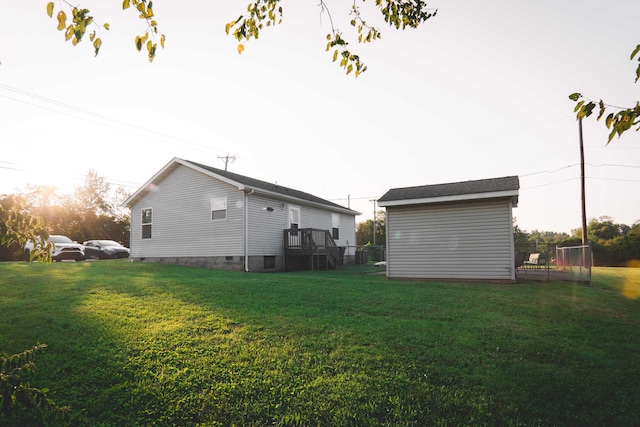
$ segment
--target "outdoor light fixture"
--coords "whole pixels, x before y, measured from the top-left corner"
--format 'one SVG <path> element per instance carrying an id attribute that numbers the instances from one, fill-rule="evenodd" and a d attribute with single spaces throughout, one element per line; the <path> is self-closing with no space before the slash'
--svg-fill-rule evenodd
<path id="1" fill-rule="evenodd" d="M 273 212 L 274 210 L 274 208 L 270 207 L 267 207 L 263 208 L 263 209 L 269 212 Z"/>

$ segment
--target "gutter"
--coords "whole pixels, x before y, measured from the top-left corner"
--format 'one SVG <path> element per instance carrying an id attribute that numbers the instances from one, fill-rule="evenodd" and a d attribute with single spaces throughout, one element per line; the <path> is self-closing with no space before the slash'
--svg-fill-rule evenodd
<path id="1" fill-rule="evenodd" d="M 514 203 L 514 207 L 517 207 L 518 190 L 513 190 L 509 191 L 504 191 L 481 193 L 476 193 L 456 195 L 449 196 L 427 197 L 412 199 L 384 200 L 378 200 L 378 205 L 382 207 L 425 204 L 461 201 L 486 199 L 493 198 L 497 198 L 510 197 Z"/>

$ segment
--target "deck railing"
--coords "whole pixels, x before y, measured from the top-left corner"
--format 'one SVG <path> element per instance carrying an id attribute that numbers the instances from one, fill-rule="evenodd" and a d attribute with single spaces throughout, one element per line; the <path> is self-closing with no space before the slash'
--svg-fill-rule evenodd
<path id="1" fill-rule="evenodd" d="M 327 255 L 327 268 L 330 262 L 333 267 L 340 265 L 340 251 L 331 234 L 328 230 L 310 228 L 288 229 L 284 230 L 284 239 L 285 253 L 289 255 L 318 257 Z"/>

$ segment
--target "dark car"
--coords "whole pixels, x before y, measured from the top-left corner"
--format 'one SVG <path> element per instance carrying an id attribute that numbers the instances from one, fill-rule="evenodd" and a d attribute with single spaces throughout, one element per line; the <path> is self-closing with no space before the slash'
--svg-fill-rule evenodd
<path id="1" fill-rule="evenodd" d="M 117 242 L 112 240 L 90 240 L 83 243 L 84 247 L 85 257 L 87 259 L 107 259 L 128 258 L 130 254 L 130 249 L 123 246 Z"/>

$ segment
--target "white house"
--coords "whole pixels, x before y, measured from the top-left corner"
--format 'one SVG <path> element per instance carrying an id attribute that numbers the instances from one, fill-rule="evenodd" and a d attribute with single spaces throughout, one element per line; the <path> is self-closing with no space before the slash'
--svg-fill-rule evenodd
<path id="1" fill-rule="evenodd" d="M 517 206 L 518 199 L 519 181 L 517 176 L 443 184 L 391 189 L 378 200 L 379 206 L 386 208 L 387 278 L 413 278 L 459 280 L 515 281 L 515 254 L 513 232 L 512 208 Z"/>
<path id="2" fill-rule="evenodd" d="M 130 254 L 132 261 L 173 263 L 213 268 L 252 271 L 278 271 L 305 268 L 333 268 L 345 258 L 353 257 L 355 244 L 355 216 L 360 213 L 304 192 L 251 178 L 175 157 L 124 202 L 131 210 Z"/>

